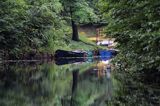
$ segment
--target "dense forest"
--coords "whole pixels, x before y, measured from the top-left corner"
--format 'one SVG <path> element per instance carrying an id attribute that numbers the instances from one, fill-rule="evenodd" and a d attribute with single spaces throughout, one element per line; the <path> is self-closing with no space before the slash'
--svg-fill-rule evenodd
<path id="1" fill-rule="evenodd" d="M 99 20 L 98 15 L 96 15 L 94 3 L 96 1 L 92 1 L 80 0 L 81 1 L 73 0 L 40 0 L 36 1 L 32 0 L 1 0 L 0 3 L 1 10 L 0 11 L 0 18 L 1 16 L 0 25 L 1 25 L 0 32 L 0 49 L 1 51 L 18 58 L 20 54 L 32 52 L 49 52 L 53 53 L 54 52 L 56 48 L 69 48 L 69 44 L 71 39 L 75 41 L 79 41 L 77 25 L 80 24 L 95 23 Z"/>
<path id="2" fill-rule="evenodd" d="M 160 0 L 0 0 L 0 83 L 0 104 L 9 104 L 13 106 L 14 103 L 19 102 L 19 105 L 24 104 L 24 106 L 33 102 L 38 105 L 51 105 L 51 104 L 59 106 L 64 103 L 68 106 L 72 104 L 72 103 L 78 106 L 102 106 L 106 105 L 113 106 L 117 105 L 124 106 L 133 106 L 138 104 L 145 106 L 159 105 L 160 89 L 159 82 L 160 84 Z M 100 25 L 103 29 L 102 34 L 104 39 L 113 38 L 116 45 L 110 49 L 118 51 L 116 56 L 110 60 L 103 61 L 94 58 L 92 51 L 109 50 L 108 46 L 102 46 L 88 39 L 89 36 L 84 34 L 84 32 L 79 32 L 80 27 L 87 25 L 89 27 L 96 26 L 95 31 L 96 32 Z M 91 53 L 91 55 L 86 56 L 84 60 L 78 61 L 74 58 L 64 62 L 63 59 L 56 60 L 55 51 L 58 50 L 75 51 L 79 51 L 85 53 Z M 105 68 L 105 70 L 101 69 L 103 71 L 109 70 L 109 78 L 105 77 L 99 72 L 99 68 Z M 35 57 L 40 60 L 39 63 L 33 63 L 28 61 L 33 60 L 29 57 Z M 14 64 L 8 62 L 8 60 L 16 60 L 14 61 L 22 60 L 22 61 Z M 47 55 L 50 60 L 46 62 L 43 58 L 38 58 L 44 56 Z M 116 90 L 120 89 L 117 95 L 114 88 L 116 84 Z M 23 60 L 28 62 L 28 63 L 21 64 Z M 64 64 L 56 64 L 56 62 L 61 62 Z M 111 72 L 114 74 L 112 78 Z M 113 71 L 111 71 L 113 66 Z"/>
<path id="3" fill-rule="evenodd" d="M 77 25 L 82 24 L 93 23 L 97 23 L 101 21 L 102 17 L 107 23 L 105 30 L 106 35 L 114 37 L 118 43 L 118 48 L 121 52 L 121 56 L 119 56 L 119 60 L 123 60 L 123 65 L 125 65 L 133 70 L 153 69 L 157 70 L 159 69 L 160 57 L 160 21 L 159 17 L 160 15 L 160 4 L 159 0 L 141 0 L 143 1 L 133 0 L 130 1 L 126 0 L 107 0 L 109 1 L 103 0 L 87 0 L 47 0 L 41 0 L 37 1 L 31 0 L 0 0 L 0 18 L 1 16 L 0 23 L 1 26 L 0 31 L 0 48 L 1 52 L 6 52 L 6 53 L 19 56 L 18 54 L 22 54 L 26 52 L 34 51 L 39 52 L 49 52 L 53 53 L 57 48 L 65 47 L 69 46 L 71 39 L 77 41 L 79 40 L 78 33 Z"/>
<path id="4" fill-rule="evenodd" d="M 100 8 L 101 12 L 105 18 L 107 20 L 108 24 L 105 31 L 107 35 L 114 37 L 118 43 L 118 47 L 121 51 L 121 53 L 119 57 L 118 56 L 119 61 L 123 62 L 123 66 L 130 70 L 134 71 L 137 70 L 142 71 L 140 70 L 151 71 L 156 71 L 160 70 L 160 65 L 159 67 L 160 59 L 160 8 L 160 1 L 158 0 L 106 0 L 100 0 L 98 6 Z"/>

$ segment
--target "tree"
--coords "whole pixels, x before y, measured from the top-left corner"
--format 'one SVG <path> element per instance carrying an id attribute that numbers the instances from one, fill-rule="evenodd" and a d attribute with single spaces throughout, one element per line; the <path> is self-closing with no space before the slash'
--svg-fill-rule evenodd
<path id="1" fill-rule="evenodd" d="M 128 65 L 124 66 L 128 69 L 133 71 L 138 70 L 159 70 L 160 54 L 160 46 L 159 48 L 160 42 L 160 18 L 159 20 L 160 12 L 160 8 L 159 10 L 160 5 L 160 1 L 158 0 L 150 1 L 152 0 L 140 0 L 142 1 L 136 0 L 117 0 L 119 1 L 113 0 L 107 0 L 109 1 L 103 0 L 99 0 L 99 7 L 105 18 L 108 22 L 108 24 L 106 28 L 106 34 L 116 38 L 116 40 L 119 44 L 118 48 L 121 50 L 121 56 L 119 56 L 119 59 L 126 64 Z"/>
<path id="2" fill-rule="evenodd" d="M 1 26 L 0 31 L 0 49 L 3 50 L 9 50 L 13 49 L 12 50 L 16 47 L 17 49 L 20 45 L 20 43 L 24 42 L 24 36 L 22 36 L 23 30 L 22 31 L 23 27 L 23 23 L 26 21 L 26 17 L 25 16 L 27 15 L 25 11 L 27 8 L 27 7 L 24 1 L 22 0 L 21 2 L 9 0 L 3 0 L 1 1 L 0 2 L 0 8 L 1 6 L 0 13 L 0 22 Z"/>
<path id="3" fill-rule="evenodd" d="M 65 35 L 64 29 L 66 22 L 62 18 L 60 14 L 63 8 L 61 3 L 57 0 L 41 0 L 37 1 L 31 0 L 1 0 L 0 3 L 0 8 L 1 6 L 0 13 L 0 22 L 1 26 L 0 31 L 0 49 L 9 53 L 17 57 L 16 54 L 22 54 L 34 51 L 39 51 L 40 49 L 51 48 L 50 44 L 52 44 L 52 48 L 57 41 Z M 60 42 L 64 42 L 62 38 Z"/>
<path id="4" fill-rule="evenodd" d="M 70 17 L 72 28 L 72 40 L 79 41 L 78 30 L 77 25 L 81 23 L 87 23 L 95 21 L 97 18 L 97 17 L 94 12 L 93 7 L 92 9 L 89 5 L 89 4 L 90 3 L 85 0 L 61 0 L 62 3 L 64 8 L 65 15 Z"/>

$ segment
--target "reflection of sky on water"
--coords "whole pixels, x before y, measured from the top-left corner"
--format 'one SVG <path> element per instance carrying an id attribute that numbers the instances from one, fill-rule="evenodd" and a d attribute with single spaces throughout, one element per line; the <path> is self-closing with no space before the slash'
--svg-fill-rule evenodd
<path id="1" fill-rule="evenodd" d="M 97 76 L 100 77 L 107 77 L 107 79 L 110 79 L 111 77 L 111 65 L 110 60 L 103 60 L 99 62 L 96 64 L 96 66 L 94 70 L 97 70 Z"/>
<path id="2" fill-rule="evenodd" d="M 109 64 L 109 60 L 105 60 L 103 61 L 104 60 L 100 61 L 105 64 Z"/>
<path id="3" fill-rule="evenodd" d="M 105 61 L 102 61 L 96 62 L 96 64 L 92 67 L 89 69 L 85 71 L 81 74 L 79 74 L 78 79 L 77 89 L 75 91 L 73 95 L 74 97 L 73 101 L 75 102 L 75 106 L 100 106 L 104 106 L 105 101 L 111 100 L 113 93 L 114 89 L 113 88 L 113 84 L 112 79 L 109 75 L 109 74 L 111 71 L 106 70 L 111 66 L 109 62 L 109 60 Z M 100 103 L 104 102 L 103 103 L 103 104 Z M 108 72 L 108 76 L 107 74 Z M 77 102 L 77 105 L 76 104 Z M 102 105 L 99 105 L 100 104 Z"/>

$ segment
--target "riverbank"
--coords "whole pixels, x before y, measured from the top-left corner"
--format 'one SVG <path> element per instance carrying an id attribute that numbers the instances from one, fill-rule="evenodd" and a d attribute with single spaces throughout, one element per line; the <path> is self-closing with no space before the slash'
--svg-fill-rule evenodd
<path id="1" fill-rule="evenodd" d="M 82 37 L 80 34 L 80 41 L 74 41 L 69 39 L 71 39 L 69 35 L 67 38 L 61 39 L 61 41 L 59 41 L 59 45 L 56 45 L 54 44 L 50 46 L 45 48 L 44 47 L 42 48 L 37 49 L 39 50 L 35 49 L 30 49 L 26 50 L 28 49 L 23 50 L 23 49 L 18 52 L 13 53 L 7 52 L 9 51 L 5 52 L 1 52 L 1 56 L 0 56 L 2 60 L 38 60 L 47 59 L 52 60 L 54 57 L 55 51 L 58 49 L 70 51 L 77 50 L 90 50 L 101 49 L 105 49 L 105 47 L 99 46 L 97 46 L 95 42 L 90 41 L 87 37 L 87 36 L 82 35 Z M 64 43 L 61 43 L 62 42 Z"/>

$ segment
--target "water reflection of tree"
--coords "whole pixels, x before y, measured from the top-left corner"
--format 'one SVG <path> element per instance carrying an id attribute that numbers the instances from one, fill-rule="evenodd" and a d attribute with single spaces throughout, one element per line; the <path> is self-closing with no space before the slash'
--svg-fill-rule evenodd
<path id="1" fill-rule="evenodd" d="M 76 106 L 76 104 L 74 100 L 74 95 L 77 88 L 78 82 L 79 70 L 77 69 L 78 70 L 73 70 L 72 75 L 72 79 L 73 77 L 72 82 L 72 91 L 70 105 L 72 106 Z"/>
<path id="2" fill-rule="evenodd" d="M 37 106 L 69 106 L 70 104 L 71 97 L 72 93 L 72 78 L 74 79 L 74 82 L 76 77 L 72 77 L 76 75 L 76 71 L 72 71 L 77 69 L 82 72 L 92 66 L 92 64 L 73 65 L 69 65 L 59 66 L 53 64 L 33 63 L 21 63 L 19 64 L 6 64 L 1 66 L 0 69 L 0 106 L 24 106 L 28 105 L 28 106 L 32 105 Z M 75 84 L 73 85 L 76 85 L 76 81 Z M 74 89 L 76 88 L 75 86 Z"/>
<path id="3" fill-rule="evenodd" d="M 90 72 L 85 72 L 81 74 L 78 77 L 78 84 L 76 88 L 76 91 L 75 89 L 72 96 L 72 101 L 74 101 L 74 105 L 71 106 L 90 106 L 88 105 L 98 106 L 95 104 L 99 104 L 103 102 L 101 101 L 105 102 L 107 100 L 111 99 L 112 95 L 112 90 L 113 86 L 112 85 L 112 80 L 110 79 L 105 78 L 107 77 L 98 78 L 95 76 L 90 74 Z"/>
<path id="4" fill-rule="evenodd" d="M 63 72 L 62 74 L 60 71 L 58 75 L 56 71 L 54 71 L 54 66 L 50 65 L 49 66 L 45 64 L 43 65 L 38 65 L 33 63 L 32 65 L 23 66 L 17 65 L 12 65 L 2 66 L 6 68 L 2 68 L 4 69 L 0 71 L 0 105 L 3 106 L 24 106 L 28 105 L 38 106 L 50 106 L 48 105 L 61 106 L 58 104 L 61 104 L 61 98 L 66 95 L 67 95 L 68 92 L 70 92 L 70 81 L 71 77 L 65 77 L 63 76 L 67 74 Z"/>
<path id="5" fill-rule="evenodd" d="M 151 86 L 145 85 L 145 84 L 141 82 L 142 78 L 141 76 L 141 80 L 137 80 L 137 76 L 140 76 L 140 74 L 137 74 L 135 77 L 134 75 L 130 73 L 126 73 L 126 71 L 117 69 L 116 70 L 114 74 L 115 78 L 119 81 L 118 89 L 116 93 L 116 96 L 115 94 L 113 99 L 112 97 L 112 101 L 107 101 L 106 104 L 108 106 L 114 106 L 118 105 L 123 106 L 160 106 L 160 90 L 156 88 L 154 87 L 156 86 Z"/>

